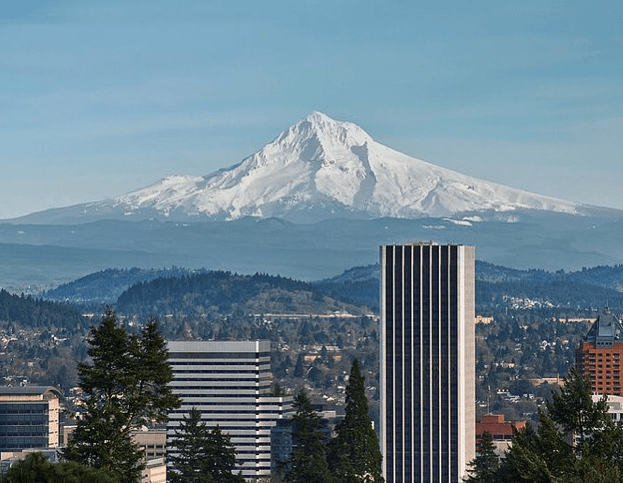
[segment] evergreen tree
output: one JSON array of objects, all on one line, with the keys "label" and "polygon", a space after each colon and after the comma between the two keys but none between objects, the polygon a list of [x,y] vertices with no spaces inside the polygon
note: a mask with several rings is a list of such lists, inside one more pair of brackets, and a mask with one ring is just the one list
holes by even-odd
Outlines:
[{"label": "evergreen tree", "polygon": [[514,433],[512,444],[501,463],[498,473],[501,482],[558,482],[562,483],[585,482],[620,482],[623,475],[623,429],[609,417],[605,398],[595,403],[591,399],[590,382],[584,379],[578,371],[572,370],[565,380],[564,386],[546,406],[547,412],[539,412],[539,429],[535,432],[530,426],[523,431]]},{"label": "evergreen tree", "polygon": [[53,463],[40,453],[35,452],[27,455],[27,457],[11,466],[8,471],[0,476],[0,483],[112,483],[119,483],[119,480],[110,473],[104,470],[94,468],[74,462],[69,462]]},{"label": "evergreen tree", "polygon": [[149,321],[140,336],[128,334],[124,328],[118,324],[114,312],[108,308],[99,327],[92,327],[88,340],[90,361],[79,364],[78,371],[84,396],[84,404],[82,416],[63,453],[64,459],[108,470],[117,475],[121,483],[131,483],[139,481],[143,466],[142,453],[131,437],[131,431],[143,425],[166,421],[168,411],[179,406],[179,400],[168,385],[172,377],[165,340],[159,334],[155,321]]},{"label": "evergreen tree", "polygon": [[321,430],[321,422],[320,417],[314,409],[305,390],[301,390],[294,399],[293,429],[292,433],[293,451],[286,466],[286,471],[283,479],[284,483],[329,483],[333,481],[326,462],[326,450]]},{"label": "evergreen tree", "polygon": [[364,482],[377,483],[383,481],[381,464],[382,460],[378,437],[374,430],[368,412],[368,403],[365,393],[365,381],[360,370],[359,362],[356,358],[353,362],[348,383],[346,389],[346,399],[345,418],[336,428],[337,435],[330,443],[328,458],[330,469],[338,483],[357,483]]},{"label": "evergreen tree", "polygon": [[210,431],[204,422],[201,422],[201,412],[195,408],[191,408],[188,415],[184,417],[179,429],[175,433],[175,437],[172,443],[175,453],[170,455],[170,459],[173,469],[169,476],[171,483],[244,483],[242,476],[233,474],[235,467],[235,450],[228,436],[223,434],[218,427]]},{"label": "evergreen tree", "polygon": [[244,483],[244,478],[239,474],[233,474],[236,463],[236,456],[235,449],[231,442],[229,435],[223,433],[218,426],[210,431],[209,443],[205,450],[209,456],[207,471],[211,474],[216,483]]},{"label": "evergreen tree", "polygon": [[495,451],[495,447],[491,433],[485,432],[480,442],[480,447],[477,452],[476,458],[470,463],[470,469],[468,469],[469,476],[464,481],[467,483],[498,483],[497,472],[500,464],[498,456]]}]

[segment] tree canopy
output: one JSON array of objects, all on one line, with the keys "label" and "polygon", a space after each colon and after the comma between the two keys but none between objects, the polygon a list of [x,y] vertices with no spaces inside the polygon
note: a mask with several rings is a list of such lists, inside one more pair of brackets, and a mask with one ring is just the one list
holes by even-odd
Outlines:
[{"label": "tree canopy", "polygon": [[25,459],[18,462],[11,466],[8,471],[0,476],[0,483],[115,483],[119,483],[119,479],[106,470],[99,469],[73,462],[67,462],[53,463],[46,458],[40,453],[35,452],[27,455]]},{"label": "tree canopy", "polygon": [[166,421],[169,410],[179,407],[180,401],[168,385],[172,377],[165,340],[160,336],[155,320],[150,320],[139,336],[130,334],[119,324],[113,311],[107,310],[99,327],[92,327],[88,339],[90,360],[79,364],[80,386],[84,394],[83,412],[62,456],[67,460],[109,470],[118,476],[121,483],[130,483],[138,481],[143,467],[142,453],[131,437],[131,431],[143,425]]},{"label": "tree canopy", "polygon": [[[576,369],[572,369],[565,379],[563,388],[546,405],[546,411],[539,411],[539,424],[536,430],[529,424],[525,429],[514,434],[511,447],[506,451],[505,457],[500,459],[487,448],[482,450],[471,464],[470,477],[465,481],[473,483],[519,483],[523,482],[566,483],[595,482],[599,483],[620,482],[623,475],[623,431],[620,424],[612,420],[609,414],[606,398],[593,402],[591,395],[591,385]],[[485,469],[498,466],[498,470],[492,472]]]},{"label": "tree canopy", "polygon": [[336,428],[337,436],[330,442],[328,459],[331,471],[337,482],[349,483],[372,482],[377,483],[383,481],[381,464],[382,460],[378,437],[373,427],[368,412],[368,403],[365,393],[365,382],[360,370],[359,361],[355,359],[352,366],[346,390],[346,400],[345,417]]},{"label": "tree canopy", "polygon": [[168,478],[173,483],[243,483],[244,479],[238,474],[234,474],[236,459],[235,449],[228,435],[222,433],[219,427],[210,430],[201,419],[201,414],[199,410],[193,407],[189,412],[188,416],[184,416],[179,429],[175,431],[175,436],[171,444],[171,452],[169,458],[173,469],[170,473]]},{"label": "tree canopy", "polygon": [[292,435],[293,450],[289,460],[286,465],[286,470],[283,479],[284,483],[332,483],[333,479],[328,467],[326,459],[326,450],[321,429],[321,420],[314,408],[305,390],[301,390],[294,399],[294,409]]}]

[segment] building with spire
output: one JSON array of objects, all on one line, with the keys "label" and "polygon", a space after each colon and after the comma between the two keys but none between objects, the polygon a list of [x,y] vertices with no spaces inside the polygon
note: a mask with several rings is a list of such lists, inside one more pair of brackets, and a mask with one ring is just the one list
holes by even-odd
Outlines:
[{"label": "building with spire", "polygon": [[576,351],[576,366],[585,378],[591,381],[593,394],[623,396],[621,381],[621,362],[623,358],[623,327],[619,318],[613,314],[609,308],[605,308],[592,325],[580,346]]}]

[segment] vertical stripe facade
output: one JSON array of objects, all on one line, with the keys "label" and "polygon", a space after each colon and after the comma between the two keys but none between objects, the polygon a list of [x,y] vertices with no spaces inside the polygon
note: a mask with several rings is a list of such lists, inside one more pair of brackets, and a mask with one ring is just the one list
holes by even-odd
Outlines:
[{"label": "vertical stripe facade", "polygon": [[410,245],[385,245],[381,247],[381,441],[385,482],[460,482],[475,452],[474,309],[474,247],[452,245],[414,244]]}]

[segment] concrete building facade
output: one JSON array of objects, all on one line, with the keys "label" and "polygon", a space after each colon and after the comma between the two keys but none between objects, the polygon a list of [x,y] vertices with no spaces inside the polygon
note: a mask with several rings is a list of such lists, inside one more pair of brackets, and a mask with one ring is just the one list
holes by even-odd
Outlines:
[{"label": "concrete building facade", "polygon": [[272,428],[278,420],[291,413],[292,396],[271,396],[272,375],[270,371],[270,341],[265,341],[168,341],[169,360],[173,370],[172,390],[182,398],[182,406],[169,414],[169,422],[167,428],[167,446],[172,453],[176,450],[169,446],[183,419],[194,406],[202,413],[202,420],[210,428],[218,426],[222,432],[228,434],[236,450],[237,468],[247,480],[259,479],[270,475],[271,459],[270,437]]},{"label": "concrete building facade", "polygon": [[27,386],[23,387],[0,387],[0,452],[17,452],[32,448],[57,448],[59,444],[60,420],[60,400],[62,396],[61,392],[54,387],[38,386]]},{"label": "concrete building facade", "polygon": [[380,305],[381,317],[380,378],[381,394],[380,435],[384,475],[386,483],[431,482],[459,483],[466,474],[467,465],[475,457],[475,338],[474,319],[475,251],[473,246],[440,245],[430,242],[404,245],[384,245],[380,247],[381,277]]}]

